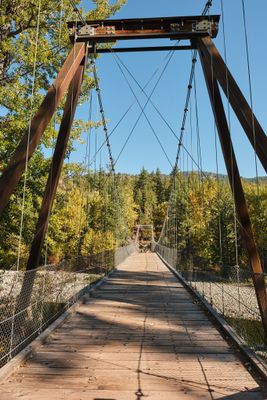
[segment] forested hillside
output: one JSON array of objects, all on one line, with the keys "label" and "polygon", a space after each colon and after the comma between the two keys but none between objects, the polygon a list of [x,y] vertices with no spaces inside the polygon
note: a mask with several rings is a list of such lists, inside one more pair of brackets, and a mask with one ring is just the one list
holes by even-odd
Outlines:
[{"label": "forested hillside", "polygon": [[[158,238],[165,218],[170,192],[170,177],[157,171],[150,173],[143,169],[138,176],[119,174],[115,177],[103,172],[85,172],[78,164],[66,164],[60,184],[54,209],[50,221],[47,239],[42,262],[55,263],[65,258],[75,257],[79,255],[95,254],[127,242],[131,237],[135,224],[154,224],[156,238]],[[169,219],[175,218],[176,225],[179,229],[178,248],[185,255],[190,252],[200,259],[215,265],[222,262],[227,265],[235,265],[236,256],[233,201],[226,178],[221,176],[218,180],[214,174],[205,174],[204,179],[194,172],[187,174],[179,173],[176,179],[176,216],[169,215]],[[19,234],[20,210],[18,206],[19,194],[14,197],[1,223],[0,240],[0,262],[2,268],[10,268],[16,262]],[[261,255],[266,263],[266,248],[267,226],[266,221],[267,199],[267,183],[262,181],[258,189],[256,183],[247,180],[243,181]],[[41,200],[44,177],[31,173],[31,185],[28,186],[25,222],[22,246],[22,267],[25,263],[33,235]],[[246,265],[246,257],[238,227],[238,251],[240,264]]]}]

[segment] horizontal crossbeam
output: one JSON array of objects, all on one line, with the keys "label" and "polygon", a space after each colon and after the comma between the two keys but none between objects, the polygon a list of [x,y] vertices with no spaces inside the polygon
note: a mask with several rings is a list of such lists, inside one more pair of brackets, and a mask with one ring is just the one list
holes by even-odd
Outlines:
[{"label": "horizontal crossbeam", "polygon": [[112,48],[113,49],[105,48],[96,48],[94,51],[94,47],[89,48],[89,52],[92,51],[92,52],[97,54],[110,53],[117,53],[134,52],[157,51],[177,51],[190,50],[195,49],[195,46],[185,45],[183,46],[156,46],[136,47],[132,47]]},{"label": "horizontal crossbeam", "polygon": [[86,24],[74,21],[68,22],[69,33],[71,41],[80,41],[94,43],[113,42],[117,40],[166,38],[173,40],[181,39],[183,40],[192,39],[209,35],[213,38],[217,36],[220,15],[214,15],[212,16],[182,16],[153,18],[114,20],[96,20],[86,21]]}]

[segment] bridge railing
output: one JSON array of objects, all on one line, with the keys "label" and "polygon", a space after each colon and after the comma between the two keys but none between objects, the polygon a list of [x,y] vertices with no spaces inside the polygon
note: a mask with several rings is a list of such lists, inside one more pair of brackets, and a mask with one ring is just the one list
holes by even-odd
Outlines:
[{"label": "bridge railing", "polygon": [[27,345],[67,309],[80,298],[83,294],[87,292],[91,285],[102,278],[115,267],[136,251],[136,247],[133,243],[127,246],[121,247],[113,251],[108,251],[95,255],[73,259],[64,260],[58,264],[42,266],[36,269],[24,272],[18,271],[0,270],[0,368]]},{"label": "bridge railing", "polygon": [[188,284],[202,296],[221,315],[250,348],[258,354],[263,362],[267,365],[267,355],[264,331],[258,306],[251,275],[249,269],[243,269],[237,266],[211,266],[204,259],[193,260],[191,256],[183,257],[176,248],[171,248],[155,243],[154,244],[154,250],[172,267],[186,280]]}]

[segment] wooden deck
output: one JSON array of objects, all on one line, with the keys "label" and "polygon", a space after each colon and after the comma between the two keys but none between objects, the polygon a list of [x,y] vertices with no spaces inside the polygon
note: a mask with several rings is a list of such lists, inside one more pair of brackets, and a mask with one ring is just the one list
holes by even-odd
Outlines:
[{"label": "wooden deck", "polygon": [[63,400],[140,400],[144,399],[183,400],[218,399],[231,400],[264,399],[257,383],[242,364],[236,355],[185,289],[169,271],[155,254],[148,253],[130,256],[109,279],[93,293],[86,303],[81,305],[76,313],[69,317],[64,324],[53,333],[45,345],[41,346],[28,362],[0,386],[0,400]]}]

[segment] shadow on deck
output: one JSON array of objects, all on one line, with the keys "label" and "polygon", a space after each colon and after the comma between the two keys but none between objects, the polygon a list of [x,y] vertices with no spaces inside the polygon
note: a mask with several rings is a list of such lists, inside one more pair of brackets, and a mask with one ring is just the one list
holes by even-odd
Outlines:
[{"label": "shadow on deck", "polygon": [[91,294],[71,317],[49,337],[48,341],[4,384],[0,388],[0,400],[22,399],[26,400],[55,398],[73,400],[130,400],[153,399],[179,400],[188,399],[260,400],[265,398],[259,385],[242,364],[235,353],[182,285],[167,269],[155,254],[148,253],[130,256],[105,283]]}]

